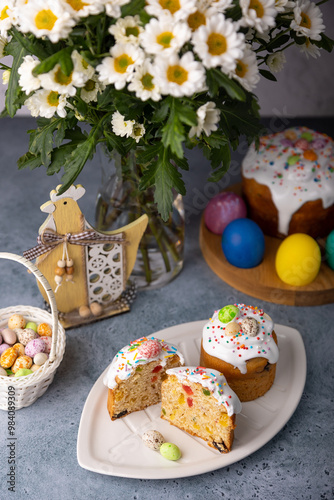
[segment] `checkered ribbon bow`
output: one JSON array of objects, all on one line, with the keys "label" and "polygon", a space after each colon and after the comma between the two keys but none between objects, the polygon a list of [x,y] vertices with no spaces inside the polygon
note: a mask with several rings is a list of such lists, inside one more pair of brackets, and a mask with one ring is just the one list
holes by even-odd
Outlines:
[{"label": "checkered ribbon bow", "polygon": [[109,243],[113,242],[123,244],[127,241],[123,238],[121,232],[117,236],[113,235],[107,235],[98,233],[93,230],[87,230],[77,233],[69,233],[62,235],[47,227],[38,237],[37,240],[38,244],[34,247],[23,252],[24,257],[31,261],[43,254],[47,254],[60,244],[72,244],[85,246],[88,245],[93,245],[103,243]]}]

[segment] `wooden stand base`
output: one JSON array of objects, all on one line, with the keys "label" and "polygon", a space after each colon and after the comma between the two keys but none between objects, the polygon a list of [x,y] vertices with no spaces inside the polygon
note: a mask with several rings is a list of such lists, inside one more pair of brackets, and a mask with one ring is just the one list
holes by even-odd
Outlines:
[{"label": "wooden stand base", "polygon": [[[206,227],[204,221],[204,217],[202,217],[200,229],[200,245],[204,258],[209,266],[222,280],[238,290],[256,298],[274,303],[297,306],[312,306],[325,304],[334,302],[334,271],[330,269],[326,263],[322,263],[320,271],[316,279],[309,285],[302,287],[293,287],[286,284],[280,280],[275,271],[275,258],[277,250],[282,240],[271,237],[265,237],[265,241],[266,249],[263,261],[259,266],[249,269],[244,269],[238,268],[228,263],[223,253],[221,246],[221,236],[211,233]],[[236,186],[235,191],[240,193],[240,186]]]}]

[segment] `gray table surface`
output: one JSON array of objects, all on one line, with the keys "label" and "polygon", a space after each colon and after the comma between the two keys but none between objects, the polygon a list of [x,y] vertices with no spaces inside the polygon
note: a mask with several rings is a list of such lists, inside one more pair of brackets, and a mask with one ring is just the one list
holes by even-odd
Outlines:
[{"label": "gray table surface", "polygon": [[[220,189],[240,180],[240,160],[247,147],[243,142],[233,157],[232,168],[218,187],[206,181],[210,168],[198,150],[189,153],[191,168],[185,177],[188,191],[185,201],[187,215],[184,269],[174,281],[161,289],[139,293],[130,313],[68,331],[65,355],[53,382],[44,395],[31,406],[16,412],[16,447],[17,475],[15,493],[7,490],[7,475],[9,471],[7,441],[7,412],[0,411],[1,436],[0,441],[1,470],[0,475],[0,498],[31,499],[114,499],[119,498],[139,500],[188,498],[261,499],[331,499],[334,495],[333,361],[334,305],[310,307],[292,307],[255,300],[224,283],[209,269],[201,254],[198,241],[200,215],[208,200]],[[260,305],[278,323],[298,329],[304,339],[307,356],[307,379],[303,396],[293,416],[280,432],[268,443],[252,455],[228,467],[198,476],[172,480],[142,480],[114,477],[89,472],[78,465],[76,451],[78,427],[83,406],[91,388],[117,351],[133,339],[179,323],[207,319],[215,309],[234,302]],[[32,171],[17,171],[16,159],[27,151],[28,139],[27,130],[34,127],[34,121],[29,118],[0,120],[1,155],[0,160],[0,250],[20,254],[35,244],[38,229],[46,217],[38,208],[49,199],[49,193],[60,181],[55,177],[47,177],[43,168]],[[43,302],[35,283],[17,264],[0,260],[0,308],[23,303],[43,308]],[[80,174],[79,180],[88,191],[79,204],[88,220],[93,222],[94,204],[99,182],[99,167],[97,160]],[[334,136],[333,120],[291,120],[281,116],[265,121],[270,130],[276,131],[290,124],[305,124]]]}]

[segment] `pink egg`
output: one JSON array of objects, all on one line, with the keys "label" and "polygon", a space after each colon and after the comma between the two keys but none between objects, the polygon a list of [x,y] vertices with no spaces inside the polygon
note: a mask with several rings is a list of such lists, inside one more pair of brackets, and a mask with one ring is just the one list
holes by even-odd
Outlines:
[{"label": "pink egg", "polygon": [[44,342],[41,338],[37,338],[32,340],[26,345],[25,350],[25,354],[33,359],[36,354],[45,352],[46,346]]},{"label": "pink egg", "polygon": [[44,352],[48,354],[51,352],[52,337],[44,336],[40,337],[44,342],[46,347]]},{"label": "pink egg", "polygon": [[247,211],[245,203],[241,197],[232,192],[222,192],[215,196],[208,204],[204,212],[204,218],[206,226],[212,232],[216,234],[221,235],[228,224],[233,220],[246,217]]},{"label": "pink egg", "polygon": [[0,345],[0,355],[7,349],[11,346],[6,343],[4,343]]}]

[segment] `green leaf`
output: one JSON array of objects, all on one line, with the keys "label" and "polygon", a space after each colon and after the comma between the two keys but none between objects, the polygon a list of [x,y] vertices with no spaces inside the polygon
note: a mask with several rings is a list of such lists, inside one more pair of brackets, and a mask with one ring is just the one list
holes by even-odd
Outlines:
[{"label": "green leaf", "polygon": [[276,77],[269,71],[267,70],[260,69],[259,72],[263,77],[269,80],[273,81],[277,81]]},{"label": "green leaf", "polygon": [[162,143],[160,142],[156,144],[150,144],[148,145],[137,154],[137,160],[138,164],[143,165],[147,164],[154,160],[160,152],[163,147]]},{"label": "green leaf", "polygon": [[320,48],[322,48],[328,52],[332,52],[334,45],[334,40],[330,38],[323,33],[321,35],[321,40],[317,41],[312,40],[311,42]]},{"label": "green leaf", "polygon": [[126,150],[123,144],[123,138],[112,133],[106,132],[105,130],[104,134],[109,151],[111,151],[114,149],[122,156],[126,156]]},{"label": "green leaf", "polygon": [[[210,157],[211,165],[214,171],[210,176],[209,180],[215,182],[219,181],[228,170],[230,164],[231,158],[231,153],[230,148],[228,144],[227,144],[218,149],[212,149]],[[222,166],[219,168],[220,164]]]},{"label": "green leaf", "polygon": [[12,117],[14,117],[17,111],[21,107],[21,103],[18,102],[19,95],[21,94],[21,90],[19,84],[19,77],[18,70],[22,63],[22,61],[27,52],[25,48],[21,46],[22,45],[13,38],[6,46],[6,53],[14,58],[13,59],[12,68],[10,72],[10,76],[7,90],[6,95],[5,103],[8,114]]},{"label": "green leaf", "polygon": [[154,185],[155,181],[155,177],[157,170],[158,166],[158,162],[156,161],[152,163],[151,163],[148,168],[145,169],[141,177],[139,185],[139,190],[143,191]]},{"label": "green leaf", "polygon": [[37,123],[39,125],[37,129],[31,132],[29,150],[32,153],[36,155],[40,154],[42,162],[45,166],[48,166],[51,160],[51,153],[53,149],[53,135],[54,131],[61,127],[61,123],[64,118],[52,118],[50,119],[39,119]]},{"label": "green leaf", "polygon": [[180,118],[175,111],[175,99],[172,99],[171,110],[170,114],[166,123],[162,129],[162,142],[166,149],[169,146],[171,150],[177,157],[182,158],[183,156],[183,151],[182,144],[185,139],[184,127],[181,122]]},{"label": "green leaf", "polygon": [[267,49],[270,53],[271,52],[275,49],[279,48],[290,40],[290,36],[288,35],[283,35],[275,38],[270,42],[267,45]]},{"label": "green leaf", "polygon": [[160,106],[154,111],[154,112],[151,118],[151,122],[155,123],[155,122],[159,123],[163,122],[166,118],[167,117],[170,106],[170,100],[171,99],[167,98],[157,104]]},{"label": "green leaf", "polygon": [[[25,49],[27,53],[34,55],[41,60],[47,58],[50,54],[44,46],[43,42],[37,39],[32,35],[24,35],[18,31],[15,27],[11,27],[11,33],[13,37],[21,46],[21,47]],[[6,48],[6,54],[7,50],[8,44]]]},{"label": "green leaf", "polygon": [[69,76],[73,70],[73,62],[71,57],[72,47],[67,47],[53,54],[45,59],[38,65],[33,69],[33,75],[37,76],[44,73],[47,73],[53,69],[56,64],[60,64],[61,70],[64,74],[64,75]]},{"label": "green leaf", "polygon": [[99,109],[108,107],[110,103],[112,103],[114,99],[113,90],[112,86],[108,85],[105,90],[101,93],[98,94],[98,106],[97,106]]},{"label": "green leaf", "polygon": [[132,0],[131,2],[127,4],[122,6],[121,10],[123,19],[126,16],[133,16],[137,14],[144,8],[145,4],[145,0]]},{"label": "green leaf", "polygon": [[25,168],[30,168],[30,170],[32,170],[41,166],[42,164],[41,158],[40,155],[35,155],[29,152],[27,152],[27,153],[19,158],[17,162],[18,167],[19,171]]},{"label": "green leaf", "polygon": [[[207,75],[210,75],[210,84],[212,85],[211,79],[216,82],[215,89],[218,84],[218,87],[223,87],[229,96],[234,99],[241,101],[246,101],[246,93],[238,83],[232,80],[226,75],[216,68],[208,70]],[[207,83],[210,89],[208,80],[207,79]]]}]

